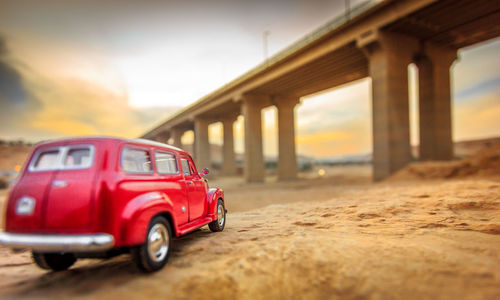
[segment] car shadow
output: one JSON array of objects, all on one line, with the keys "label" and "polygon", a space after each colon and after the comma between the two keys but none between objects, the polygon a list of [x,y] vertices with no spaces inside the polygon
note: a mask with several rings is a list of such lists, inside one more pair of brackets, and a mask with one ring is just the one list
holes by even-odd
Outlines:
[{"label": "car shadow", "polygon": [[[57,272],[48,272],[36,277],[31,277],[21,282],[16,283],[9,287],[7,294],[13,297],[17,296],[31,298],[31,296],[42,297],[48,296],[67,295],[82,296],[89,295],[99,289],[107,289],[123,285],[135,279],[143,277],[151,276],[151,274],[147,274],[140,271],[136,268],[129,255],[125,254],[106,260],[83,260],[67,271]],[[189,253],[184,250],[198,240],[210,236],[210,231],[198,229],[173,241],[171,257],[168,264],[176,263],[174,261]],[[159,272],[168,272],[173,270],[167,268]]]},{"label": "car shadow", "polygon": [[58,272],[47,272],[37,277],[28,279],[13,285],[11,291],[11,296],[21,296],[31,298],[30,296],[46,296],[71,293],[70,294],[83,296],[103,287],[107,288],[124,284],[142,274],[135,266],[128,255],[122,255],[111,259],[102,261],[94,260],[86,260],[82,262],[85,265],[78,265],[66,271]]}]

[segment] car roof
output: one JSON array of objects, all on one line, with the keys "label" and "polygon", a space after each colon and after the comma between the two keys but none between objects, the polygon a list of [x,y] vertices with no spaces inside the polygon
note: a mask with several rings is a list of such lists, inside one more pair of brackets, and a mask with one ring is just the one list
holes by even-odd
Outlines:
[{"label": "car roof", "polygon": [[106,141],[125,142],[140,144],[145,145],[158,147],[165,148],[184,153],[187,153],[181,149],[168,144],[150,140],[140,138],[132,139],[120,138],[116,137],[96,136],[90,136],[88,137],[83,137],[67,138],[57,139],[40,142],[36,146],[48,145],[52,144],[73,141],[80,141],[84,142],[85,141],[102,140]]},{"label": "car roof", "polygon": [[185,151],[181,149],[168,144],[141,138],[137,138],[135,139],[123,139],[124,141],[136,143],[153,146],[166,148],[177,151],[181,152],[185,152]]}]

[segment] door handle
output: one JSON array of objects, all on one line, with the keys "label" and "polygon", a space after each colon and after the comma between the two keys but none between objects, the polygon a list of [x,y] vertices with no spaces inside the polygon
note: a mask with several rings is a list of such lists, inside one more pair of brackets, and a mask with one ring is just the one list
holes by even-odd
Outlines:
[{"label": "door handle", "polygon": [[189,180],[188,183],[190,185],[194,184],[193,183],[193,181]]},{"label": "door handle", "polygon": [[60,188],[65,187],[69,184],[66,181],[62,180],[55,180],[52,182],[52,186],[54,187],[58,187]]}]

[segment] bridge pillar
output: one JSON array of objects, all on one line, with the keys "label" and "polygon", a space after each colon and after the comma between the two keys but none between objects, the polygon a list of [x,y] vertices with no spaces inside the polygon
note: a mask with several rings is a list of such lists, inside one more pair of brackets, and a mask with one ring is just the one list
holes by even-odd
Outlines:
[{"label": "bridge pillar", "polygon": [[231,176],[236,174],[236,164],[234,148],[234,141],[233,126],[237,116],[232,116],[222,120],[223,128],[223,159],[222,168],[224,175]]},{"label": "bridge pillar", "polygon": [[173,140],[173,146],[177,147],[178,148],[182,148],[182,137],[184,133],[184,132],[182,129],[174,128],[171,131],[171,136]]},{"label": "bridge pillar", "polygon": [[244,158],[244,171],[246,182],[260,182],[264,181],[265,173],[265,168],[263,152],[262,133],[262,122],[261,111],[264,106],[261,101],[267,99],[267,97],[253,95],[249,96],[243,96],[242,111],[244,118],[245,151]]},{"label": "bridge pillar", "polygon": [[456,50],[439,48],[432,45],[426,44],[423,52],[417,57],[416,62],[419,73],[419,117],[420,139],[420,160],[449,160],[453,158],[452,126],[451,113],[450,68],[457,56]]},{"label": "bridge pillar", "polygon": [[405,36],[383,32],[378,32],[375,40],[363,47],[369,62],[369,71],[372,81],[372,119],[373,141],[373,178],[377,181],[385,178],[408,164],[411,160],[411,155],[409,125],[408,71],[408,66],[411,62],[418,47],[418,41]]},{"label": "bridge pillar", "polygon": [[197,118],[194,121],[194,150],[197,168],[199,169],[208,168],[211,166],[210,151],[209,136],[208,131],[208,127],[210,123],[207,119]]},{"label": "bridge pillar", "polygon": [[278,159],[278,178],[281,180],[286,180],[295,179],[297,176],[297,161],[296,156],[295,133],[295,123],[294,108],[299,102],[299,98],[277,98],[274,102],[277,109],[278,137],[278,152],[279,150]]}]

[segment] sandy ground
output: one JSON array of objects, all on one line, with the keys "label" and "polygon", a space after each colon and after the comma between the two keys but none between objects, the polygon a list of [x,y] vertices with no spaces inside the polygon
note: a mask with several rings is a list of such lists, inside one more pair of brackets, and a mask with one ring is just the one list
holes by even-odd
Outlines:
[{"label": "sandy ground", "polygon": [[204,228],[175,241],[172,255],[166,269],[151,275],[144,275],[136,271],[126,255],[104,261],[83,259],[67,272],[46,273],[36,268],[30,261],[29,253],[13,253],[0,247],[0,298],[34,297],[139,298],[150,296],[184,299],[212,298],[227,299],[335,299],[394,298],[489,299],[500,298],[500,178],[466,179],[403,182],[369,183],[369,168],[354,167],[353,177],[346,170],[328,171],[326,178],[314,179],[312,174],[295,182],[257,184],[247,185],[236,179],[216,179],[211,184],[225,187],[229,211],[227,226],[223,233],[213,233]]}]

